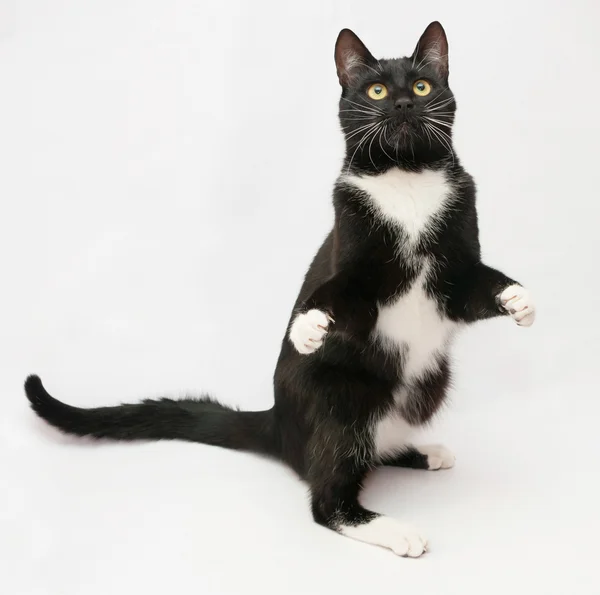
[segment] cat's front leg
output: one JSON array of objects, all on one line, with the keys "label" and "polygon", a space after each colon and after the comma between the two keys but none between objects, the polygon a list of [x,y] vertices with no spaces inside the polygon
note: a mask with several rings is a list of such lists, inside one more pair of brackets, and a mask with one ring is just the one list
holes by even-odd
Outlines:
[{"label": "cat's front leg", "polygon": [[298,307],[289,327],[289,339],[298,352],[305,355],[315,352],[322,346],[328,333],[334,329],[347,338],[364,339],[369,335],[375,323],[377,312],[373,299],[369,294],[369,287],[365,288],[363,281],[365,275],[358,271],[338,273],[320,286]]},{"label": "cat's front leg", "polygon": [[447,304],[450,315],[454,318],[466,322],[473,322],[501,315],[509,315],[521,326],[531,326],[535,318],[535,307],[529,292],[517,282],[495,269],[479,262],[462,271],[447,282]]}]

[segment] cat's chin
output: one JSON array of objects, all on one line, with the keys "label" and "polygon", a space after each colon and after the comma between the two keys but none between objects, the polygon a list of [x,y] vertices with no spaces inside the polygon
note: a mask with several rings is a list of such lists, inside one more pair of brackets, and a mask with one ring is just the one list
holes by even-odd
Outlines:
[{"label": "cat's chin", "polygon": [[436,143],[437,137],[430,133],[428,137],[419,121],[402,121],[394,125],[388,132],[385,139],[387,143],[386,154],[394,155],[409,161],[420,161],[427,162],[444,151],[445,148]]},{"label": "cat's chin", "polygon": [[409,147],[417,140],[417,131],[415,125],[407,121],[403,121],[396,124],[392,127],[391,132],[387,135],[387,139],[390,145],[393,149],[401,149]]},{"label": "cat's chin", "polygon": [[392,123],[391,129],[396,135],[406,134],[410,133],[410,131],[414,130],[414,125],[410,121],[406,120],[403,120]]}]

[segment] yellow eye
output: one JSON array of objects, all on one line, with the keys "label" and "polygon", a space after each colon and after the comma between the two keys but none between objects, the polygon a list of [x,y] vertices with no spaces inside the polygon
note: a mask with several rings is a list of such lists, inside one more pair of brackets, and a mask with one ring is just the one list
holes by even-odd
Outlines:
[{"label": "yellow eye", "polygon": [[427,81],[423,80],[417,80],[413,86],[413,91],[416,95],[420,96],[424,96],[428,95],[431,91],[431,85]]},{"label": "yellow eye", "polygon": [[376,83],[378,84],[373,84],[368,87],[367,93],[370,98],[375,100],[379,100],[383,99],[388,96],[388,91],[386,87],[382,84]]}]

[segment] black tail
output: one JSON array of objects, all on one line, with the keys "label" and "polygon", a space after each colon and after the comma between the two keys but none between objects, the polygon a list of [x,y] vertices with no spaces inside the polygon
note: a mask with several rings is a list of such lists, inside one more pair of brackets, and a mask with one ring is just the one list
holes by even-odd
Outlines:
[{"label": "black tail", "polygon": [[35,412],[46,421],[66,433],[83,436],[121,440],[154,439],[176,439],[199,442],[227,448],[252,451],[277,457],[278,449],[275,431],[273,411],[246,412],[230,409],[207,397],[177,400],[168,399],[146,400],[140,403],[88,409],[73,407],[59,401],[47,393],[39,377],[32,375],[25,381],[25,392]]}]

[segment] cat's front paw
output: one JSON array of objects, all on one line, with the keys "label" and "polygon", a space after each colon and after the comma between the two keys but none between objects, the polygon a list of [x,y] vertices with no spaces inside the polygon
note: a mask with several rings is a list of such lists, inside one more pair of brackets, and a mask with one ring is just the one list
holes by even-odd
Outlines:
[{"label": "cat's front paw", "polygon": [[535,307],[529,291],[516,283],[503,290],[499,297],[500,304],[510,315],[515,320],[519,326],[527,327],[533,324],[535,317]]},{"label": "cat's front paw", "polygon": [[316,309],[312,309],[305,313],[298,314],[292,324],[289,335],[290,340],[298,352],[302,354],[311,354],[321,347],[328,331],[329,325],[332,318],[325,313]]}]

